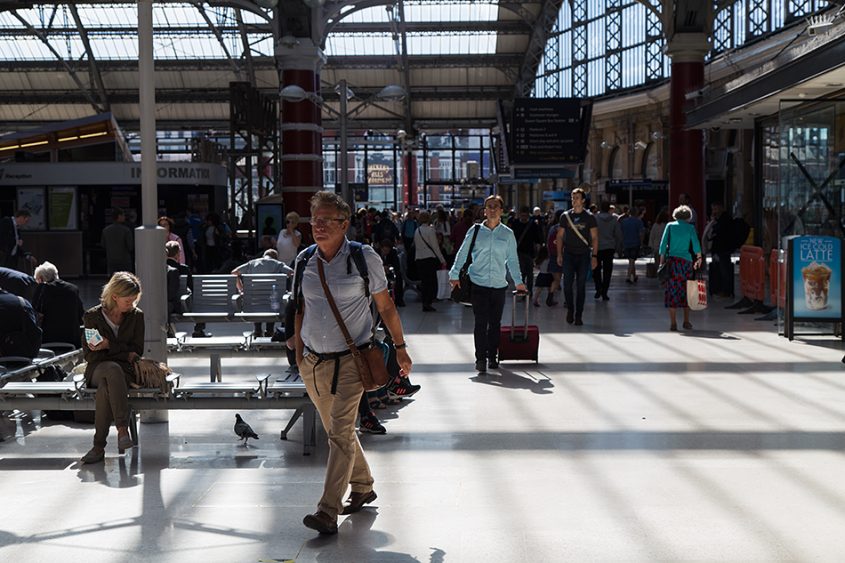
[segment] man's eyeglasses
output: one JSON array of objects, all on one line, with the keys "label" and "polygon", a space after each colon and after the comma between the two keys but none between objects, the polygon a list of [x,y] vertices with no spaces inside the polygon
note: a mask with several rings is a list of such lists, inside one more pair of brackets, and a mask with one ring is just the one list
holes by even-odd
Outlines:
[{"label": "man's eyeglasses", "polygon": [[342,223],[347,219],[341,218],[331,218],[317,217],[315,218],[311,218],[310,223],[311,225],[323,228],[327,227],[334,222]]}]

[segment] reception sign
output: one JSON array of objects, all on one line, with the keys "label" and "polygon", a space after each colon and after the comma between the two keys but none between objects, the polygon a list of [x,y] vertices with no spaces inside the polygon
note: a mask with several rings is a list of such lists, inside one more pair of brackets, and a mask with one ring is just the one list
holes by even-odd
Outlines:
[{"label": "reception sign", "polygon": [[787,336],[792,337],[793,333],[792,325],[794,321],[816,321],[839,322],[843,319],[842,245],[840,238],[821,236],[798,236],[788,240],[787,302]]}]

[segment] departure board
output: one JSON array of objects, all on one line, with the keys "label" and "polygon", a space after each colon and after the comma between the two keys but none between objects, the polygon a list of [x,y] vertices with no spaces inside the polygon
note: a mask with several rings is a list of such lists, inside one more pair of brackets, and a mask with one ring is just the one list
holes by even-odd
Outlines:
[{"label": "departure board", "polygon": [[569,164],[582,162],[584,158],[586,137],[590,112],[585,110],[585,101],[579,98],[517,98],[514,102],[512,125],[512,163],[517,164]]}]

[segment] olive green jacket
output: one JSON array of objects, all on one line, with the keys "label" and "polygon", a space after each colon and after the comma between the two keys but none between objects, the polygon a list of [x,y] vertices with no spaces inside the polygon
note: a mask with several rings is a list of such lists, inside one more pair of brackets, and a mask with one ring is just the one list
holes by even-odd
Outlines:
[{"label": "olive green jacket", "polygon": [[83,316],[83,324],[85,328],[96,328],[103,337],[109,340],[109,346],[108,350],[91,351],[86,342],[83,344],[84,358],[87,363],[85,374],[86,383],[90,384],[93,372],[98,364],[107,361],[113,361],[119,364],[130,377],[134,377],[134,368],[129,359],[129,352],[135,352],[139,357],[143,355],[145,326],[143,312],[137,308],[124,314],[117,337],[103,316],[102,305],[98,305],[85,312]]}]

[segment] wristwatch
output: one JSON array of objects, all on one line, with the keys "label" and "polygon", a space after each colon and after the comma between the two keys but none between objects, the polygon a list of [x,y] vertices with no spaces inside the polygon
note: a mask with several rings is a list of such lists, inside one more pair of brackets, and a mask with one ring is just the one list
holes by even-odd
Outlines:
[{"label": "wristwatch", "polygon": [[598,258],[598,255],[597,254],[593,254],[592,257],[594,258]]},{"label": "wristwatch", "polygon": [[408,343],[404,342],[400,344],[394,344],[394,348],[397,350],[407,348],[407,344]]}]

